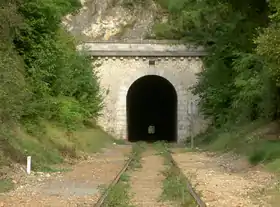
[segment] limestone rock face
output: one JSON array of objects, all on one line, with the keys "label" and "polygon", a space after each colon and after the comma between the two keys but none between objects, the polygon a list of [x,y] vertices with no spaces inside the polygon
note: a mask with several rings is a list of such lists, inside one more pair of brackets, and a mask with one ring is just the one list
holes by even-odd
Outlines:
[{"label": "limestone rock face", "polygon": [[67,15],[63,20],[63,25],[79,40],[85,41],[100,40],[111,40],[130,39],[143,39],[146,35],[149,29],[153,24],[155,15],[158,8],[157,7],[152,0],[146,0],[144,5],[138,5],[136,4],[129,8],[126,4],[127,0],[82,0],[82,4],[83,6],[78,13],[73,15],[71,14]]}]

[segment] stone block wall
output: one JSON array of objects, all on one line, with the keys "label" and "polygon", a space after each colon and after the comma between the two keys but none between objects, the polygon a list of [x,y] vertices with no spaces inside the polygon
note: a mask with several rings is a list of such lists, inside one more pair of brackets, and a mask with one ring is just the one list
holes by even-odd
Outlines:
[{"label": "stone block wall", "polygon": [[[105,107],[102,112],[102,116],[99,118],[98,123],[103,129],[117,138],[122,139],[127,139],[126,108],[126,97],[129,87],[138,79],[146,75],[157,75],[163,77],[173,84],[178,96],[178,138],[177,142],[183,142],[191,133],[195,135],[205,129],[206,123],[199,114],[196,107],[197,99],[191,92],[189,88],[195,84],[197,80],[196,74],[203,69],[202,60],[198,57],[131,57],[125,56],[127,57],[100,57],[92,63],[94,68],[98,71],[100,78],[100,83],[103,90],[104,100]],[[155,64],[150,66],[149,62],[150,59],[155,60]]]}]

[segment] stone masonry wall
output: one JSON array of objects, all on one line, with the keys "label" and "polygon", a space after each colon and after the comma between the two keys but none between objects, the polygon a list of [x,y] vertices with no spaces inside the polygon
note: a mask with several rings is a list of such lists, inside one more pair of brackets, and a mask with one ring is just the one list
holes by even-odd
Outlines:
[{"label": "stone masonry wall", "polygon": [[[177,92],[178,100],[178,142],[184,141],[186,137],[190,137],[191,133],[196,134],[205,129],[206,123],[199,115],[196,106],[197,97],[193,96],[190,91],[189,87],[196,83],[197,78],[196,73],[200,72],[203,68],[202,62],[199,57],[163,57],[159,58],[145,57],[100,57],[95,61],[93,63],[93,67],[98,67],[97,71],[99,72],[101,86],[105,97],[104,104],[103,114],[98,121],[99,125],[104,128],[105,131],[120,139],[127,139],[126,108],[126,97],[129,87],[138,79],[146,75],[158,75],[163,77],[173,84]],[[155,60],[155,65],[149,65],[149,58]]]}]

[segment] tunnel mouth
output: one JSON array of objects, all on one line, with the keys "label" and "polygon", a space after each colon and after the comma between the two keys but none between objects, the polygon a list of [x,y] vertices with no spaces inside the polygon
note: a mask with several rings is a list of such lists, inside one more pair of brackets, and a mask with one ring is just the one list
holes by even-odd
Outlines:
[{"label": "tunnel mouth", "polygon": [[177,94],[173,85],[166,79],[160,76],[154,75],[147,75],[136,80],[129,88],[126,99],[127,121],[127,129],[128,141],[133,142],[141,141],[150,142],[162,141],[169,142],[177,142]]}]

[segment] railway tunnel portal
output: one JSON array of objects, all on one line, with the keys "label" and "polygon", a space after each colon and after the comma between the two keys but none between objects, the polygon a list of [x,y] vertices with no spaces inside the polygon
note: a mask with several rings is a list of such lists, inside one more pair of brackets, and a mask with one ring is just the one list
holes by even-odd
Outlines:
[{"label": "railway tunnel portal", "polygon": [[98,74],[100,78],[100,83],[104,97],[104,107],[101,115],[98,120],[98,124],[108,133],[119,139],[124,139],[130,141],[152,141],[163,140],[171,142],[184,142],[189,136],[198,134],[206,128],[207,122],[201,117],[197,108],[197,102],[198,98],[191,93],[191,88],[197,81],[197,74],[203,70],[203,65],[201,59],[206,54],[203,48],[187,45],[172,41],[164,41],[142,40],[143,41],[110,42],[106,41],[88,42],[78,46],[78,50],[84,50],[88,55],[92,57],[92,64],[94,69]]},{"label": "railway tunnel portal", "polygon": [[127,114],[127,135],[128,141],[146,141],[151,142],[155,141],[162,140],[169,142],[176,142],[177,138],[177,95],[176,91],[174,87],[169,81],[164,78],[160,76],[154,75],[148,75],[140,78],[135,81],[130,87],[128,91],[126,100],[127,102],[126,106]]}]

